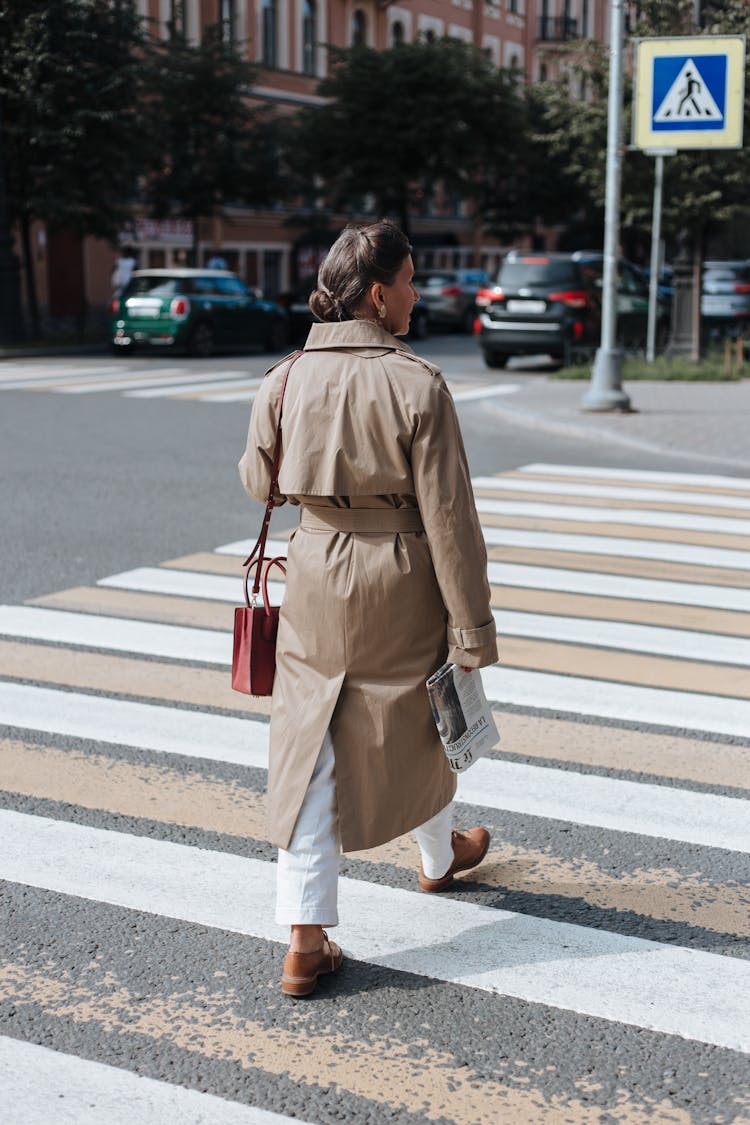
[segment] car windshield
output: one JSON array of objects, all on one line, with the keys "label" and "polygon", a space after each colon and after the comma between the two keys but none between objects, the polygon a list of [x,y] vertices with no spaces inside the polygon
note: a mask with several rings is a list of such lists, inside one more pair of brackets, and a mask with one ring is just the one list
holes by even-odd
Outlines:
[{"label": "car windshield", "polygon": [[455,274],[444,273],[428,274],[415,273],[413,281],[417,288],[438,288],[456,283],[457,279]]},{"label": "car windshield", "polygon": [[524,287],[555,285],[573,283],[578,280],[574,263],[563,260],[554,260],[544,257],[530,257],[502,262],[496,283],[502,288],[513,289]]},{"label": "car windshield", "polygon": [[162,298],[170,298],[182,292],[183,288],[181,279],[161,276],[157,277],[142,276],[132,278],[125,289],[124,298],[135,296],[148,296]]}]

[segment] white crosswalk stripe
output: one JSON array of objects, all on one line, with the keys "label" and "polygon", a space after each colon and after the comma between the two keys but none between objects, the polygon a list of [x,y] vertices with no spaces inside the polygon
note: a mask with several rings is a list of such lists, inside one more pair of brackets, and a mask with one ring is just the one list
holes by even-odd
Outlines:
[{"label": "white crosswalk stripe", "polygon": [[[248,365],[236,370],[225,368],[197,372],[191,367],[149,367],[124,365],[93,367],[19,365],[15,368],[6,366],[0,377],[0,390],[46,390],[55,393],[77,396],[119,391],[124,397],[139,399],[187,399],[207,404],[250,403],[262,379],[263,372],[273,359],[253,359],[253,371]],[[513,394],[520,389],[520,385],[486,381],[467,386],[463,379],[447,380],[457,402],[471,402],[490,397]]]},{"label": "white crosswalk stripe", "polygon": [[[729,904],[713,926],[713,938],[747,934],[747,897],[738,881],[722,874],[750,850],[746,758],[750,737],[750,586],[742,580],[750,559],[750,481],[727,477],[534,464],[502,477],[475,477],[482,528],[492,556],[488,568],[503,662],[481,673],[502,732],[498,750],[459,778],[457,809],[464,822],[481,808],[497,815],[496,846],[503,847],[504,826],[523,825],[522,843],[509,844],[498,867],[488,855],[487,882],[510,881],[513,861],[527,869],[530,896],[535,865],[544,864],[550,901],[571,899],[601,910],[592,923],[559,919],[540,890],[538,911],[498,907],[499,898],[426,896],[371,870],[373,860],[400,872],[400,851],[360,855],[341,881],[341,925],[336,935],[349,956],[374,967],[492,997],[656,1036],[733,1052],[750,1052],[750,961],[727,947],[715,953],[709,912],[723,894]],[[60,911],[111,908],[207,932],[217,950],[235,934],[263,943],[283,943],[284,931],[273,922],[275,864],[251,854],[268,755],[268,721],[245,696],[210,707],[191,695],[200,677],[225,677],[231,658],[231,604],[242,604],[241,563],[253,542],[239,539],[205,554],[108,575],[87,590],[64,590],[24,606],[0,605],[0,836],[0,882],[45,893]],[[33,1030],[0,1040],[0,1088],[27,1111],[10,1124],[181,1121],[222,1125],[281,1125],[300,1118],[297,1104],[247,1105],[261,1086],[233,1087],[219,1097],[169,1080],[142,1077],[133,1057],[88,1056],[65,1037],[48,1041]],[[138,398],[205,392],[207,401],[230,401],[241,390],[200,374],[187,381],[175,370],[124,392]],[[227,800],[239,801],[250,849],[240,854],[200,835],[207,812],[220,818]],[[76,980],[49,990],[47,1019],[97,1021],[97,1002]],[[358,1066],[335,1075],[339,1097],[365,1099],[377,1121],[384,1095],[360,1084]],[[648,910],[676,927],[653,941],[623,922]],[[101,1018],[110,1035],[126,1034],[134,1002],[118,989],[113,969],[111,989],[123,1021]],[[22,977],[19,958],[0,969],[0,996],[11,1001]],[[162,805],[180,779],[192,794],[185,819]],[[114,690],[89,677],[87,661],[110,659]],[[439,1118],[449,1113],[427,1093],[412,1112]],[[507,1120],[469,1108],[460,1123]],[[115,798],[132,782],[133,811],[124,812]],[[61,668],[34,677],[35,653]],[[23,385],[50,381],[42,364]],[[268,584],[274,603],[284,599],[284,582]],[[197,787],[225,785],[217,802]],[[57,381],[89,385],[72,369]],[[148,670],[167,687],[148,693]],[[615,571],[639,559],[638,577]],[[268,554],[286,554],[286,541],[275,539]],[[188,1049],[210,1052],[205,1034]],[[534,1122],[553,1125],[557,1106]],[[279,1079],[265,1054],[266,1082]],[[104,388],[107,371],[85,374]],[[701,923],[691,921],[702,893]],[[186,833],[168,839],[159,826]]]}]

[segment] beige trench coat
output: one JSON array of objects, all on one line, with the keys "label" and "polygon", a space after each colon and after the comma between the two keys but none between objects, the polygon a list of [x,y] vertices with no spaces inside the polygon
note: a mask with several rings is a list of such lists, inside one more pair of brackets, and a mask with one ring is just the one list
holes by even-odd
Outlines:
[{"label": "beige trench coat", "polygon": [[[286,596],[281,610],[271,719],[268,805],[269,837],[276,846],[287,848],[327,727],[332,730],[340,843],[344,852],[377,846],[425,822],[452,800],[456,780],[447,767],[428,701],[424,680],[447,659],[480,668],[497,660],[496,628],[491,614],[485,551],[453,400],[438,370],[372,322],[352,321],[313,325],[302,356],[292,367],[284,398],[278,503],[302,504],[302,522],[289,541]],[[284,361],[270,369],[255,399],[240,473],[247,491],[258,501],[267,500]],[[392,512],[407,507],[424,531],[382,530],[383,521],[402,520]],[[369,530],[343,531],[326,524],[356,519]],[[313,528],[304,526],[308,513],[317,514]],[[356,517],[345,508],[370,510]]]}]

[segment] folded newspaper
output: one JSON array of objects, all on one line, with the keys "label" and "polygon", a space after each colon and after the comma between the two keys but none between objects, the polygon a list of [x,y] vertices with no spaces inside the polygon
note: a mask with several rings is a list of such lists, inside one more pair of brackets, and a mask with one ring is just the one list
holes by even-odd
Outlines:
[{"label": "folded newspaper", "polygon": [[485,695],[479,670],[464,671],[461,667],[452,663],[446,663],[427,680],[426,684],[436,724],[451,770],[456,773],[465,770],[498,742],[500,737],[494,722],[491,710]]}]

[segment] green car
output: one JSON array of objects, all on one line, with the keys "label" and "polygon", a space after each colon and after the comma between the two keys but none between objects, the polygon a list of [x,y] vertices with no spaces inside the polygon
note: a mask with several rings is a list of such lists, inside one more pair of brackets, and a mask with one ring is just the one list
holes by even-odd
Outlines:
[{"label": "green car", "polygon": [[136,270],[121,293],[113,298],[110,305],[110,341],[115,350],[130,351],[146,347],[175,348],[206,358],[219,349],[284,351],[289,341],[289,320],[287,311],[273,302],[260,299],[234,274],[225,270],[171,269]]}]

